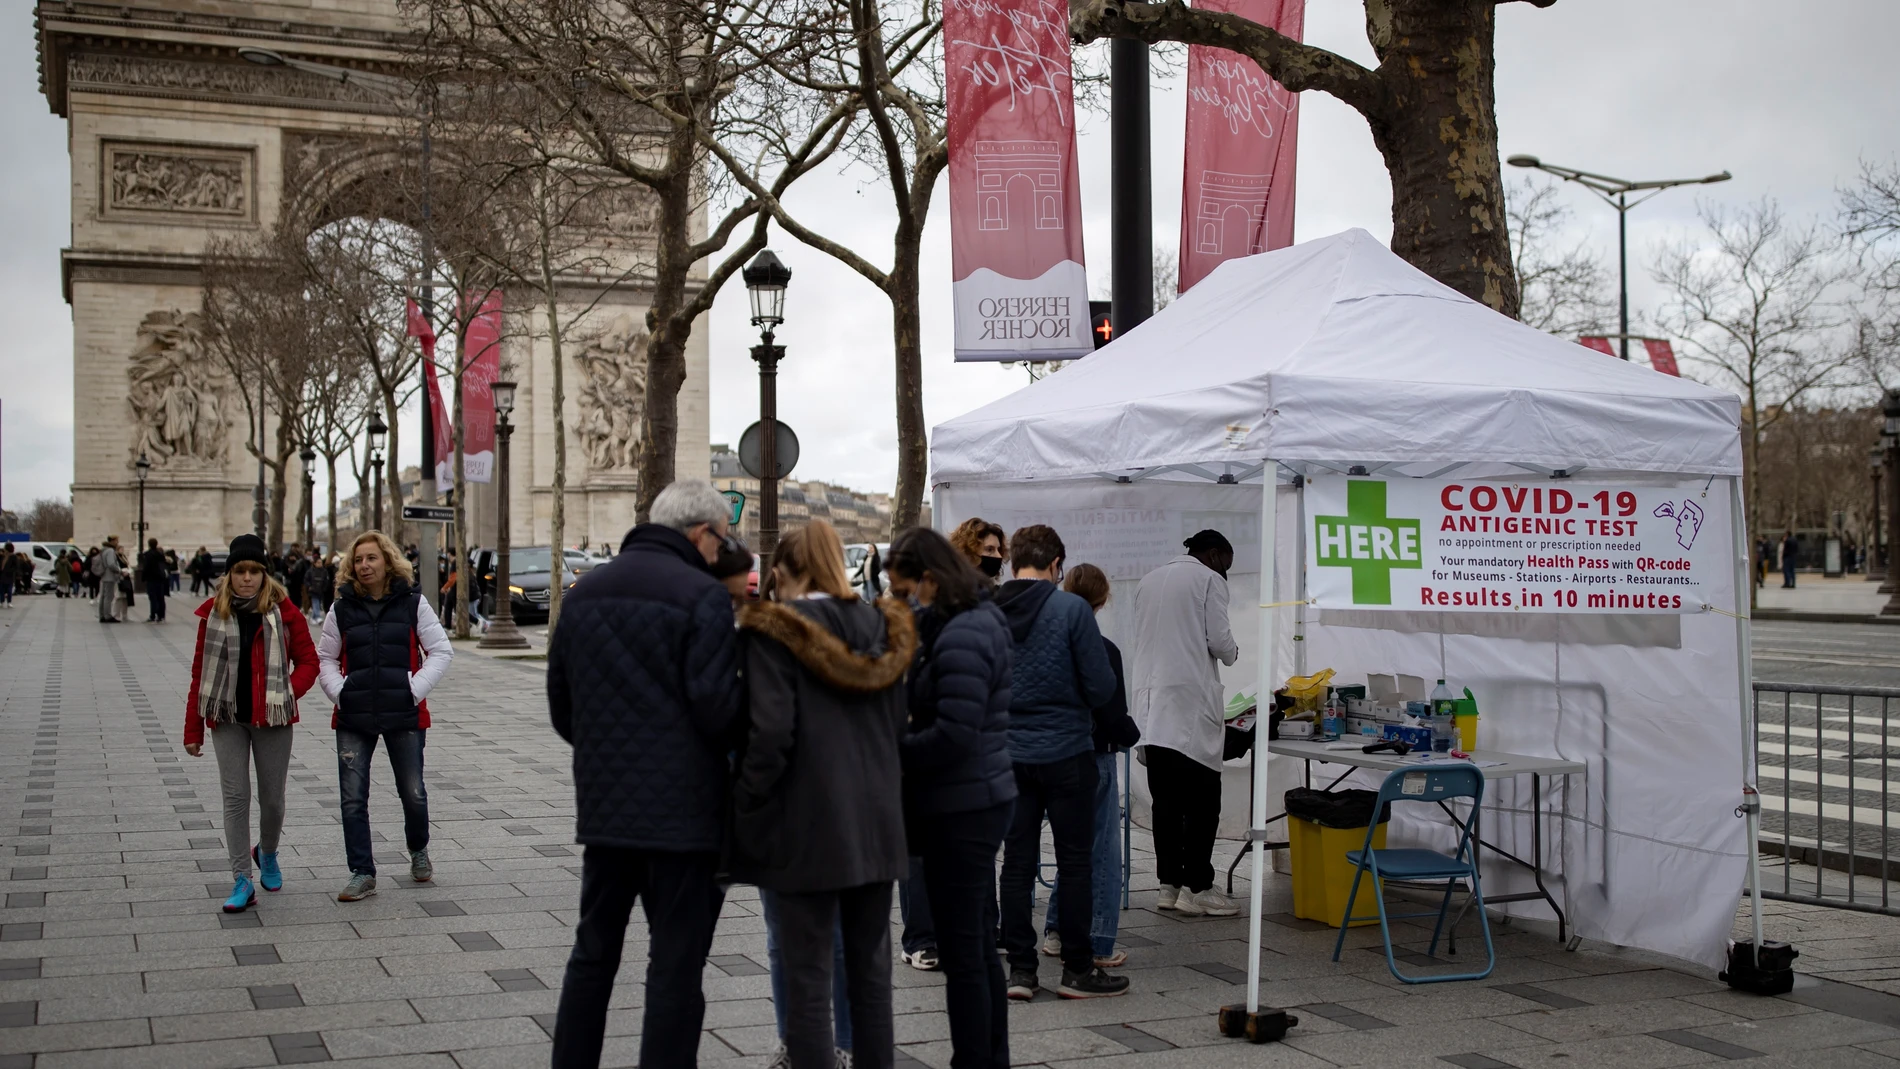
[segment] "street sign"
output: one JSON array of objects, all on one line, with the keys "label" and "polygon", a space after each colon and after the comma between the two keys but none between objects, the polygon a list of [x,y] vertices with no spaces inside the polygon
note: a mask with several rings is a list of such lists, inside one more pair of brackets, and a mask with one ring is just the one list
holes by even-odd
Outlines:
[{"label": "street sign", "polygon": [[742,492],[734,490],[723,491],[724,496],[731,502],[731,508],[730,527],[737,528],[740,524],[746,498]]},{"label": "street sign", "polygon": [[[799,456],[799,443],[796,435],[784,421],[777,421],[775,478],[784,479],[795,466]],[[749,474],[756,478],[762,478],[762,434],[759,422],[754,422],[741,436],[738,452],[742,467]]]},{"label": "street sign", "polygon": [[401,509],[402,519],[410,521],[432,523],[451,523],[454,518],[454,511],[452,506],[435,506],[406,504]]}]

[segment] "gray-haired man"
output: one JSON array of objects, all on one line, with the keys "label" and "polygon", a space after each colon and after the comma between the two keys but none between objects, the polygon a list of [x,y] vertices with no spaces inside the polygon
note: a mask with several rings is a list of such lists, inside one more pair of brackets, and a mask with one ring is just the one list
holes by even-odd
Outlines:
[{"label": "gray-haired man", "polygon": [[716,881],[727,797],[729,732],[739,711],[738,643],[729,593],[708,569],[727,537],[730,503],[709,482],[683,481],[665,488],[652,505],[652,521],[632,528],[614,558],[586,575],[567,597],[549,654],[548,695],[554,728],[573,745],[578,841],[585,846],[579,921],[559,1003],[553,1065],[596,1067],[626,926],[636,898],[644,907],[651,937],[639,1064],[649,1069],[694,1066],[705,1008],[700,979],[724,895]]}]

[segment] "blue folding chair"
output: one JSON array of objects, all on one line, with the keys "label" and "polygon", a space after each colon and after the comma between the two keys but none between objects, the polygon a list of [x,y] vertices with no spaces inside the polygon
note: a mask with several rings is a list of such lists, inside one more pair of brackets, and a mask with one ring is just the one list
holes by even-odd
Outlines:
[{"label": "blue folding chair", "polygon": [[[1346,856],[1357,867],[1343,914],[1333,960],[1339,960],[1348,926],[1354,921],[1371,920],[1371,915],[1355,916],[1352,909],[1363,878],[1370,872],[1389,971],[1401,982],[1412,984],[1483,979],[1495,969],[1496,958],[1483,903],[1476,853],[1484,781],[1480,770],[1471,765],[1428,765],[1392,771],[1381,785],[1374,821],[1368,826],[1365,847]],[[1429,916],[1437,917],[1429,953],[1434,955],[1445,924],[1452,895],[1461,880],[1466,883],[1484,938],[1488,960],[1482,972],[1410,977],[1400,971],[1394,957],[1389,920]],[[1448,855],[1425,849],[1372,849],[1372,840],[1378,825],[1376,817],[1391,802],[1436,802],[1450,814],[1449,800],[1469,797],[1472,802],[1470,819],[1462,822],[1452,815],[1461,832],[1455,853]],[[1378,881],[1387,879],[1409,882],[1445,882],[1445,895],[1439,911],[1388,915]]]}]

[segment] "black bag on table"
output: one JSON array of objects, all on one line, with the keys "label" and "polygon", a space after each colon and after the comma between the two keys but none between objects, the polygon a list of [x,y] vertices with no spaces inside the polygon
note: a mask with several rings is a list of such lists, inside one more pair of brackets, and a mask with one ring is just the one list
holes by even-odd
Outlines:
[{"label": "black bag on table", "polygon": [[[1370,826],[1377,805],[1378,791],[1362,789],[1327,791],[1301,787],[1288,790],[1283,797],[1288,815],[1312,821],[1326,827],[1338,829],[1362,829]],[[1378,823],[1390,821],[1390,802],[1378,814]]]}]

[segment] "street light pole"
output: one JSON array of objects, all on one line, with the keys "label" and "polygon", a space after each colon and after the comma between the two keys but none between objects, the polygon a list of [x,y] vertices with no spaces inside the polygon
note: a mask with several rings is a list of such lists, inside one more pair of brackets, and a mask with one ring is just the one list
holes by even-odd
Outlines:
[{"label": "street light pole", "polygon": [[[1886,390],[1883,400],[1883,442],[1887,448],[1887,480],[1889,493],[1887,524],[1890,538],[1900,539],[1900,389]],[[1879,591],[1893,595],[1881,611],[1881,615],[1900,615],[1900,568],[1890,553],[1889,558],[1888,578]]]},{"label": "street light pole", "polygon": [[[1520,154],[1509,157],[1506,162],[1517,167],[1536,169],[1579,184],[1595,193],[1619,213],[1619,331],[1620,357],[1626,361],[1630,359],[1629,348],[1630,333],[1628,303],[1627,237],[1627,213],[1666,189],[1685,185],[1718,183],[1733,178],[1728,171],[1692,179],[1631,181],[1546,163],[1532,155]],[[1634,203],[1628,202],[1628,194],[1640,191],[1651,191]]]},{"label": "street light pole", "polygon": [[[509,487],[510,440],[513,428],[509,418],[515,403],[516,383],[497,380],[491,387],[496,412],[497,462],[494,480],[497,497],[496,563],[493,584],[493,609],[487,631],[478,644],[480,648],[527,649],[529,644],[519,631],[512,617]],[[566,569],[560,546],[550,546],[549,590],[564,580]]]},{"label": "street light pole", "polygon": [[304,541],[306,550],[314,548],[315,540],[314,509],[314,480],[313,467],[317,456],[311,443],[306,440],[299,454],[302,470],[303,502],[306,524]]},{"label": "street light pole", "polygon": [[136,547],[142,552],[147,527],[145,503],[146,499],[145,494],[147,477],[152,466],[146,453],[142,450],[134,465],[138,482],[138,533],[135,539]]},{"label": "street light pole", "polygon": [[369,438],[369,447],[373,486],[373,515],[372,530],[382,531],[383,526],[382,459],[382,449],[388,429],[379,416],[372,414],[367,430]]},{"label": "street light pole", "polygon": [[761,457],[758,475],[760,480],[760,554],[769,562],[778,540],[776,375],[779,360],[784,356],[784,348],[774,343],[774,328],[783,322],[784,297],[792,272],[768,249],[760,252],[742,273],[751,303],[753,325],[761,327],[761,344],[752,348],[751,355],[759,365]]}]

